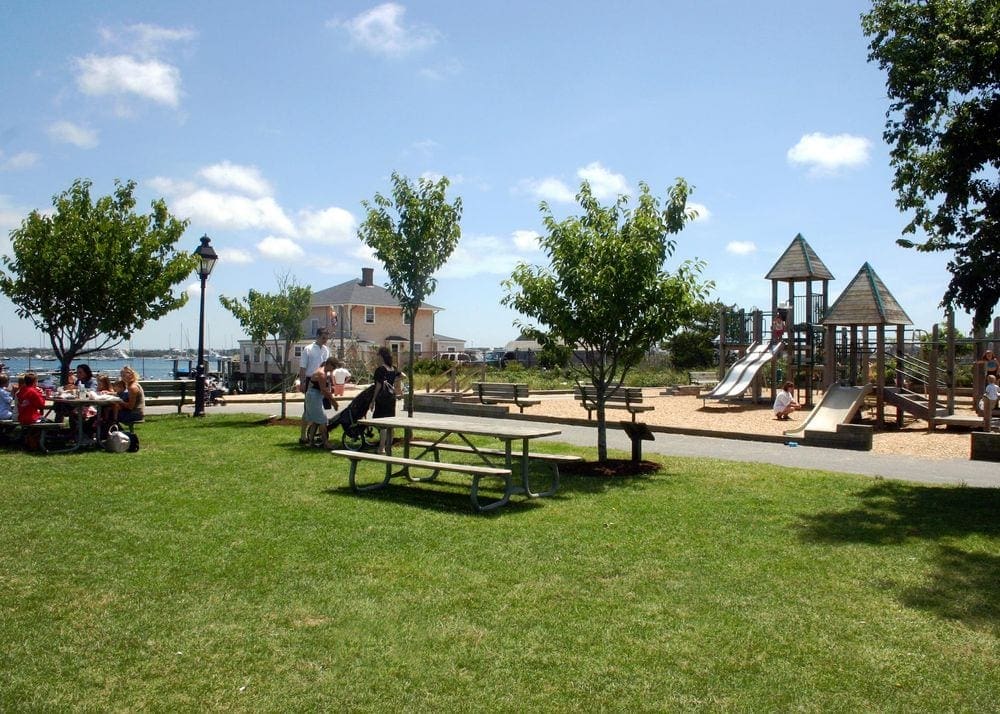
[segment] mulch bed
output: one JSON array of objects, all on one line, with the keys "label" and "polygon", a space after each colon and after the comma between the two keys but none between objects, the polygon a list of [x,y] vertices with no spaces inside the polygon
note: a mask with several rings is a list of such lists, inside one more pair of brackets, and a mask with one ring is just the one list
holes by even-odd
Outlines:
[{"label": "mulch bed", "polygon": [[560,466],[560,472],[565,475],[605,478],[624,478],[647,475],[657,472],[660,468],[659,464],[645,460],[637,462],[626,459],[610,459],[602,462],[596,461],[585,461],[565,464]]}]

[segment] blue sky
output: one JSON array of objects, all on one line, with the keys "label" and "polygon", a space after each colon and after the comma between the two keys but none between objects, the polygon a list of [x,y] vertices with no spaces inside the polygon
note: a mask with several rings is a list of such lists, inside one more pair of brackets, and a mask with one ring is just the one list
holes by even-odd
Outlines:
[{"label": "blue sky", "polygon": [[[868,260],[920,329],[943,319],[938,305],[947,283],[946,255],[922,255],[894,245],[906,220],[895,207],[887,149],[881,138],[887,104],[882,73],[869,62],[859,19],[868,2],[811,0],[570,2],[176,2],[165,3],[105,2],[7,2],[0,6],[0,251],[9,252],[8,234],[31,209],[44,209],[79,176],[93,180],[95,196],[109,194],[115,178],[137,180],[141,208],[158,196],[191,224],[183,240],[192,251],[206,233],[221,256],[206,293],[208,343],[229,348],[242,336],[238,323],[218,304],[218,296],[273,290],[283,272],[317,291],[360,275],[362,266],[381,268],[355,236],[364,200],[390,191],[389,174],[450,178],[450,194],[463,199],[462,238],[428,302],[441,307],[436,329],[478,347],[499,346],[516,336],[515,314],[497,305],[516,261],[545,264],[534,240],[542,226],[538,203],[546,199],[558,216],[576,211],[572,197],[585,177],[607,201],[645,181],[662,197],[678,175],[691,182],[700,217],[683,231],[668,269],[687,258],[703,258],[717,298],[746,308],[770,306],[770,283],[763,277],[797,233],[802,233],[836,277],[830,289],[835,298]],[[188,306],[135,335],[135,347],[185,347],[197,344],[198,286],[192,278]],[[5,345],[42,345],[40,335],[0,297]]]}]

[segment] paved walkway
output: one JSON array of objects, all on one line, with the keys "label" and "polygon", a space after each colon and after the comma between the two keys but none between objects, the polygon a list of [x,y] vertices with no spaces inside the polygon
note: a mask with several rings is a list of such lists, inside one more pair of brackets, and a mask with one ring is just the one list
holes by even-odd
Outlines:
[{"label": "paved walkway", "polygon": [[[643,452],[678,456],[716,458],[731,461],[772,464],[782,466],[855,474],[925,483],[1000,488],[1000,463],[957,459],[932,460],[829,448],[801,446],[792,447],[781,444],[719,438],[657,433],[654,441],[642,442]],[[230,398],[226,406],[208,407],[208,413],[247,413],[271,415],[279,413],[280,404],[276,402],[242,401],[240,397]],[[596,427],[562,424],[562,434],[550,440],[586,447],[597,447]],[[631,443],[625,433],[616,427],[608,430],[608,447],[631,453]],[[302,403],[300,398],[287,403],[288,418],[301,418]],[[259,395],[245,395],[244,400],[259,399]],[[174,412],[175,408],[165,407],[165,413]]]}]

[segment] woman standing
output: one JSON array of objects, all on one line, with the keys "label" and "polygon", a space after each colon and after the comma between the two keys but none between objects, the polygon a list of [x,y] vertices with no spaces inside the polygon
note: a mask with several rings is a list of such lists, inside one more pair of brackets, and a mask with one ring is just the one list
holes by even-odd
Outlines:
[{"label": "woman standing", "polygon": [[[378,351],[379,363],[375,370],[373,380],[375,389],[372,400],[374,418],[395,416],[396,399],[400,384],[399,373],[394,367],[392,353],[385,347],[380,347]],[[381,429],[380,443],[376,453],[390,454],[393,436],[391,428]]]}]

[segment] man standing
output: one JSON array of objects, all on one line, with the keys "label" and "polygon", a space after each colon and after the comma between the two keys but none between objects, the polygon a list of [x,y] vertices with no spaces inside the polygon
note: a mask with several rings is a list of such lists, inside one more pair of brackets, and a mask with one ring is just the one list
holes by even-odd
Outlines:
[{"label": "man standing", "polygon": [[[299,382],[299,390],[305,395],[309,387],[310,377],[330,358],[330,351],[326,344],[329,336],[327,328],[319,328],[315,336],[315,342],[303,349],[301,356],[298,376]],[[309,423],[303,414],[299,443],[304,445],[309,443],[307,436],[307,429]]]}]

